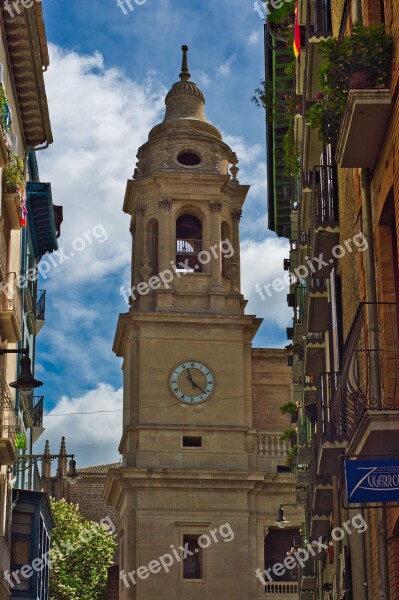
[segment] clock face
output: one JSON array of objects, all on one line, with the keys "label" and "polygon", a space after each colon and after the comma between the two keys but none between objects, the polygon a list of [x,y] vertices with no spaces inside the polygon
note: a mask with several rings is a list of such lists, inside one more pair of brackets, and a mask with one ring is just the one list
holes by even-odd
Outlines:
[{"label": "clock face", "polygon": [[206,401],[212,393],[214,388],[214,380],[213,375],[209,368],[202,363],[197,361],[187,361],[179,364],[173,371],[170,376],[169,384],[172,392],[179,400],[187,404],[197,404]]}]

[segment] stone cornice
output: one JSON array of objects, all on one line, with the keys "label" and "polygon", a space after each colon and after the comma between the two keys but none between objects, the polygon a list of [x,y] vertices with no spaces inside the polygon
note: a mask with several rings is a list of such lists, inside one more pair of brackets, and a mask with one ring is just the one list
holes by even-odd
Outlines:
[{"label": "stone cornice", "polygon": [[19,14],[15,14],[12,18],[2,4],[1,13],[1,28],[8,56],[8,65],[14,81],[14,92],[17,103],[26,145],[33,147],[47,143],[49,144],[53,142],[43,74],[49,63],[47,45],[41,7],[35,2],[31,9],[21,9]]}]

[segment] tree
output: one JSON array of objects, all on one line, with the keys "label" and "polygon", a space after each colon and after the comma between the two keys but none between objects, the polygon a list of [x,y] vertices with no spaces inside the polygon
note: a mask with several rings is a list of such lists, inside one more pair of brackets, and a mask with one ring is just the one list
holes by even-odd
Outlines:
[{"label": "tree", "polygon": [[68,502],[63,499],[59,501],[51,498],[50,502],[56,525],[51,536],[49,596],[50,600],[103,600],[105,596],[105,591],[108,569],[112,564],[116,544],[113,533],[115,528],[109,518],[102,519],[100,523],[87,520],[79,513],[79,506]]}]

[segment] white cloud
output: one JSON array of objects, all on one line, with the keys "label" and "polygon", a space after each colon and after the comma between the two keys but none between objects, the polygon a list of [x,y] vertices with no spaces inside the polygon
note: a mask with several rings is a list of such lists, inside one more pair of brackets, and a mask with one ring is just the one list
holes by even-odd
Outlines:
[{"label": "white cloud", "polygon": [[[62,268],[52,269],[49,278],[58,278],[62,284],[98,278],[123,268],[130,260],[129,218],[121,212],[127,179],[131,177],[136,163],[135,157],[138,147],[146,141],[150,129],[160,120],[164,105],[165,90],[156,84],[153,74],[139,83],[128,79],[118,68],[105,68],[102,56],[97,52],[92,55],[85,56],[50,45],[51,67],[46,75],[46,85],[54,138],[54,142],[46,152],[41,154],[39,160],[41,179],[51,181],[54,203],[64,205],[64,219],[60,244],[68,258],[74,252],[74,258],[62,263]],[[83,251],[74,251],[73,243],[76,238],[84,238],[85,232],[90,232],[101,222],[109,236],[105,243],[86,243]]]},{"label": "white cloud", "polygon": [[237,59],[237,55],[232,55],[234,56],[229,57],[226,61],[219,66],[217,70],[218,74],[224,77],[230,75],[232,66]]},{"label": "white cloud", "polygon": [[258,45],[261,40],[261,32],[258,30],[253,30],[247,39],[247,43],[250,45]]},{"label": "white cloud", "polygon": [[[79,397],[73,398],[62,396],[56,407],[44,416],[45,433],[36,444],[35,451],[42,453],[44,446],[44,440],[49,439],[51,453],[58,454],[62,435],[66,437],[67,452],[75,454],[77,467],[90,466],[118,462],[120,457],[117,450],[122,435],[122,389],[115,390],[112,386],[100,382],[96,388]],[[91,414],[69,414],[71,413],[93,413]]]},{"label": "white cloud", "polygon": [[288,257],[289,247],[287,240],[272,237],[260,242],[244,241],[241,246],[241,266],[242,290],[245,297],[249,300],[246,311],[249,314],[255,314],[259,317],[263,317],[267,322],[275,324],[282,328],[288,326],[292,320],[292,310],[286,305],[286,296],[289,292],[289,287],[285,287],[282,291],[276,292],[272,287],[268,288],[271,298],[263,288],[264,301],[255,288],[256,284],[263,286],[273,282],[277,278],[283,279],[285,273],[283,269],[283,259]]}]

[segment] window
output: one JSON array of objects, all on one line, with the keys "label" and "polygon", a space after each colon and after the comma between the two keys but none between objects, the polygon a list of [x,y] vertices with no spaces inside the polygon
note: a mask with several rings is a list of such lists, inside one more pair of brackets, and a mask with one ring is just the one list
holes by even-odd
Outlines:
[{"label": "window", "polygon": [[187,556],[183,560],[183,579],[188,580],[199,580],[203,578],[202,559],[202,550],[198,543],[198,538],[201,536],[189,534],[183,534],[183,546],[187,551]]},{"label": "window", "polygon": [[176,263],[178,271],[194,272],[198,273],[202,271],[202,265],[197,256],[202,252],[202,223],[198,218],[190,214],[184,214],[177,219],[176,224]]},{"label": "window", "polygon": [[185,166],[196,166],[200,164],[201,162],[201,158],[196,153],[189,151],[184,151],[178,155],[177,159],[179,163]]},{"label": "window", "polygon": [[201,448],[203,447],[203,443],[202,436],[191,436],[183,435],[183,447],[194,448]]}]

